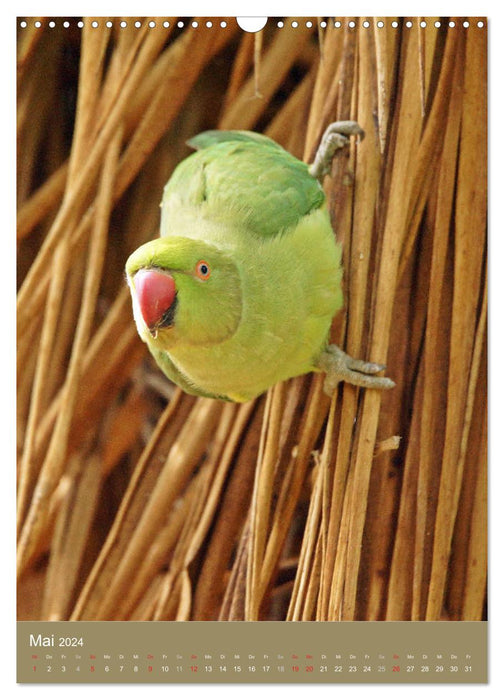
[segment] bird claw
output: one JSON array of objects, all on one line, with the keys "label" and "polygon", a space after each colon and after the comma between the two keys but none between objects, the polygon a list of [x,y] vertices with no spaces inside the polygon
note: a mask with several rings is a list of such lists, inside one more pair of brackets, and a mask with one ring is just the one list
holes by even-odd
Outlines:
[{"label": "bird claw", "polygon": [[329,125],[323,135],[315,157],[313,164],[309,166],[309,170],[310,174],[322,183],[324,176],[330,172],[331,164],[336,151],[348,145],[350,135],[356,135],[362,140],[366,134],[356,121],[338,121]]},{"label": "bird claw", "polygon": [[319,365],[320,369],[326,372],[326,376],[324,384],[324,391],[331,396],[341,380],[362,387],[376,389],[389,389],[394,387],[396,383],[387,377],[380,377],[374,376],[379,372],[385,369],[384,365],[356,359],[347,354],[336,345],[330,345],[320,358]]}]

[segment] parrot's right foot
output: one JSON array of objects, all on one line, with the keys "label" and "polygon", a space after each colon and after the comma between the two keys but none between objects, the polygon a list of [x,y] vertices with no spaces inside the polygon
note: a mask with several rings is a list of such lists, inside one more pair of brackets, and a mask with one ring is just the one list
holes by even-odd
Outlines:
[{"label": "parrot's right foot", "polygon": [[330,124],[327,128],[323,135],[314,160],[313,164],[309,166],[309,173],[322,183],[324,176],[330,173],[331,165],[333,159],[336,151],[348,145],[350,135],[357,135],[362,140],[366,134],[356,121],[338,121]]},{"label": "parrot's right foot", "polygon": [[381,377],[373,376],[386,368],[382,365],[353,358],[347,354],[336,345],[329,345],[327,349],[321,355],[318,365],[320,369],[326,372],[326,376],[324,384],[324,391],[331,396],[340,381],[345,381],[358,386],[366,388],[381,389],[389,389],[394,387],[395,383],[390,379],[386,377]]}]

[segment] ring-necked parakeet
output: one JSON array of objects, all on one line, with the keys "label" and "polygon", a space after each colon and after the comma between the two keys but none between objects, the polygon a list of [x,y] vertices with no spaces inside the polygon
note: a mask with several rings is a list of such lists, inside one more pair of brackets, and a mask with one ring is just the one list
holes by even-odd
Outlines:
[{"label": "ring-necked parakeet", "polygon": [[321,181],[329,169],[335,150],[348,142],[348,135],[362,132],[355,122],[338,122],[326,129],[313,166],[307,166],[264,135],[240,131],[207,131],[188,141],[197,151],[179,164],[165,187],[161,205],[161,237],[143,245],[130,256],[125,267],[137,330],[166,376],[190,394],[244,402],[260,394],[279,381],[314,371],[326,371],[325,390],[331,392],[340,380],[371,388],[388,388],[395,385],[389,378],[373,376],[385,367],[355,360],[327,341],[332,319],[343,304],[341,252],[332,230]]}]

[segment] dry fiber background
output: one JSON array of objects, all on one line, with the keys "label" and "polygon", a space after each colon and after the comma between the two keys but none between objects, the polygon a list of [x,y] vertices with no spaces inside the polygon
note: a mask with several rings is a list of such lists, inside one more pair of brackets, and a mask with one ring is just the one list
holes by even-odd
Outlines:
[{"label": "dry fiber background", "polygon": [[[243,33],[233,19],[183,23],[127,19],[127,27],[85,17],[83,28],[43,19],[38,29],[30,17],[18,41],[18,511],[19,619],[99,619],[478,620],[485,617],[487,552],[486,381],[486,23],[441,20],[441,27],[386,18],[380,27],[377,19],[340,18],[341,23],[285,19],[283,29],[273,20],[257,35]],[[189,152],[184,140],[205,128],[253,129],[267,133],[300,158],[311,160],[324,128],[335,119],[357,119],[367,137],[340,155],[325,183],[336,233],[344,248],[346,309],[334,323],[333,339],[353,355],[385,362],[398,387],[386,394],[343,385],[331,399],[323,394],[321,376],[297,377],[244,406],[191,397],[171,386],[154,366],[136,332],[123,273],[125,259],[138,245],[157,235],[162,187],[176,164]]]}]

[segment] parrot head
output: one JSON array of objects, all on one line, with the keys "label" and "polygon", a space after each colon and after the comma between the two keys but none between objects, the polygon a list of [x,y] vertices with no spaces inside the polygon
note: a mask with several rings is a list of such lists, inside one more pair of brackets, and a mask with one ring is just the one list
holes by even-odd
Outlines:
[{"label": "parrot head", "polygon": [[202,241],[176,236],[171,236],[151,241],[143,245],[130,256],[126,265],[126,275],[132,298],[134,316],[139,334],[144,341],[160,350],[167,350],[179,344],[190,345],[216,344],[223,341],[235,332],[242,315],[242,304],[240,276],[234,263],[228,255],[215,246]]}]

